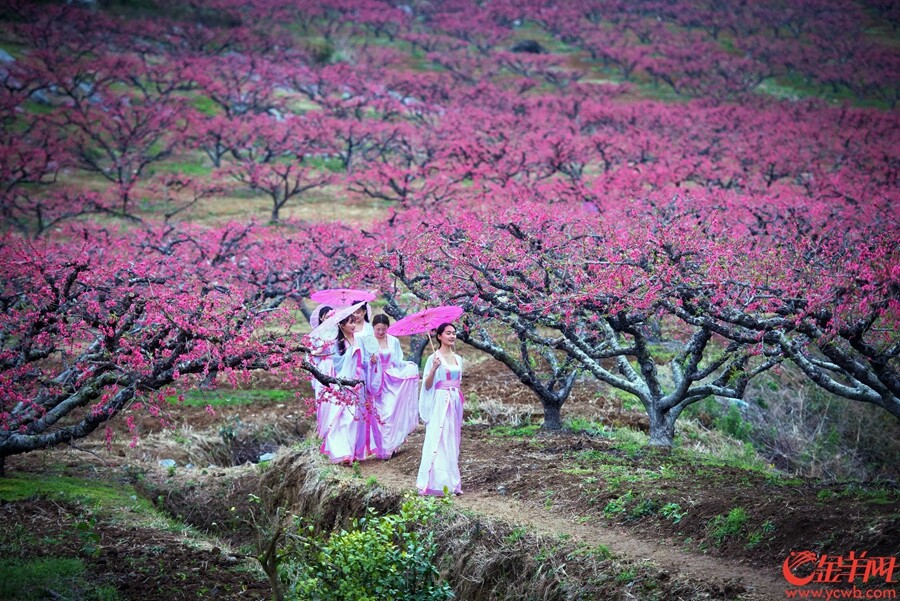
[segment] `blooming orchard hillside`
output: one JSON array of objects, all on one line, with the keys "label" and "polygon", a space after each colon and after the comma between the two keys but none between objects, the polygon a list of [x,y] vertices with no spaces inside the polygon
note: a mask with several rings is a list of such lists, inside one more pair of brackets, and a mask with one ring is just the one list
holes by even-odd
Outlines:
[{"label": "blooming orchard hillside", "polygon": [[[707,2],[454,2],[396,4],[374,1],[152,3],[135,12],[16,2],[2,10],[0,85],[3,251],[2,382],[11,391],[0,409],[0,457],[87,435],[138,397],[145,402],[181,374],[196,373],[209,384],[216,374],[297,366],[302,350],[290,305],[317,288],[339,285],[379,286],[395,318],[424,305],[452,302],[466,307],[461,339],[499,359],[543,401],[547,428],[560,427],[560,411],[579,373],[638,397],[650,417],[652,443],[671,446],[676,419],[687,406],[710,396],[740,399],[752,378],[783,363],[793,363],[813,382],[834,394],[900,415],[897,335],[900,143],[898,53],[887,37],[897,30],[898,13],[883,3],[845,3],[835,9],[800,0],[759,3],[731,11]],[[370,209],[362,225],[322,224],[325,208]],[[663,365],[652,351],[661,343],[675,349]],[[242,223],[222,225],[225,212]]]}]

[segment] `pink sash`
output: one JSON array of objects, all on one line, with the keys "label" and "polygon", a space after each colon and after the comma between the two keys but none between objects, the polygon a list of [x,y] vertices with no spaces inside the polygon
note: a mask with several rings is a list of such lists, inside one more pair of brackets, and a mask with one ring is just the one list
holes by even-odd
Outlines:
[{"label": "pink sash", "polygon": [[458,380],[452,380],[449,379],[445,380],[440,380],[435,383],[435,390],[455,390],[459,392],[460,400],[464,405],[465,399],[460,388],[461,382]]}]

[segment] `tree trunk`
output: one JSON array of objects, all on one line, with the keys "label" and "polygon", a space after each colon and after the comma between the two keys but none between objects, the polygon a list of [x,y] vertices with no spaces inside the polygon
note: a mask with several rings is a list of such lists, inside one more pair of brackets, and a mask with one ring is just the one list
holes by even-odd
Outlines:
[{"label": "tree trunk", "polygon": [[650,436],[649,445],[655,447],[662,447],[671,448],[674,442],[675,428],[675,422],[679,413],[671,410],[662,410],[654,406],[647,410],[650,422]]},{"label": "tree trunk", "polygon": [[422,361],[422,357],[426,348],[428,348],[428,342],[427,338],[416,336],[414,336],[411,341],[410,361],[421,368]]},{"label": "tree trunk", "polygon": [[562,428],[561,417],[561,407],[558,403],[543,402],[544,421],[541,427],[541,429],[553,431],[557,431]]}]

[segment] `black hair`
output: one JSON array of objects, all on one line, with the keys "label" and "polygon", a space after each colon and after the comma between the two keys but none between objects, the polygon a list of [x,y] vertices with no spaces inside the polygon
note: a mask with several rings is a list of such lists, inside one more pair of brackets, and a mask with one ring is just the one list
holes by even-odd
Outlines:
[{"label": "black hair", "polygon": [[[364,301],[357,301],[362,303],[361,307],[357,310],[358,312],[361,308],[364,311],[363,316],[363,320],[367,322],[369,321],[368,311],[368,307],[366,302]],[[355,304],[357,303],[352,303]]]},{"label": "black hair", "polygon": [[332,307],[324,305],[320,307],[318,311],[318,315],[319,323],[325,318],[325,314],[333,309],[332,308]]},{"label": "black hair", "polygon": [[390,325],[390,319],[386,314],[380,313],[373,317],[372,324],[374,326],[379,324]]},{"label": "black hair", "polygon": [[435,336],[438,337],[444,332],[447,327],[454,327],[454,330],[456,330],[456,326],[452,323],[446,322],[439,325],[435,330]]},{"label": "black hair", "polygon": [[347,347],[346,342],[346,338],[344,334],[343,329],[339,326],[346,324],[352,315],[352,314],[347,316],[339,322],[338,327],[338,332],[336,340],[338,345],[338,354],[343,355]]}]

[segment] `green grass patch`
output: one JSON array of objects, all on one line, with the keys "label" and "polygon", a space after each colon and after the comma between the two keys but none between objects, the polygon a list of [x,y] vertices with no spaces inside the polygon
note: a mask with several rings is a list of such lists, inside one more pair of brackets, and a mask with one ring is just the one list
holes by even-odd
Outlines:
[{"label": "green grass patch", "polygon": [[672,350],[661,344],[649,344],[648,349],[655,362],[662,364],[667,364],[680,355],[680,351]]},{"label": "green grass patch", "polygon": [[219,105],[209,97],[202,95],[196,95],[191,101],[191,105],[199,112],[208,116],[214,116],[222,112],[223,112]]},{"label": "green grass patch", "polygon": [[552,54],[572,54],[582,51],[577,47],[566,43],[558,39],[539,24],[532,21],[525,21],[521,26],[514,29],[506,41],[504,45],[511,47],[517,42],[524,40],[532,40],[537,41],[548,52]]},{"label": "green grass patch", "polygon": [[864,503],[879,505],[886,505],[897,504],[900,500],[900,492],[879,487],[873,488],[869,488],[855,484],[850,484],[837,494],[842,497],[854,498]]},{"label": "green grass patch", "polygon": [[[208,405],[214,407],[224,407],[250,405],[254,403],[291,402],[296,400],[295,393],[291,391],[268,389],[209,391],[193,389],[183,392],[183,405],[191,407],[204,407]],[[179,404],[179,399],[177,395],[173,395],[166,398],[167,402],[171,404]]]},{"label": "green grass patch", "polygon": [[[85,576],[86,569],[82,560],[74,558],[43,557],[30,559],[0,559],[0,599],[11,601],[40,601],[51,598],[57,599],[78,599],[84,601],[115,601],[121,598],[113,586],[97,586],[96,583],[88,582]],[[48,596],[48,591],[54,591],[58,596]]]},{"label": "green grass patch", "polygon": [[747,537],[747,542],[745,546],[746,548],[750,549],[754,548],[766,540],[772,538],[772,534],[777,529],[771,520],[766,520],[759,528],[750,532]]},{"label": "green grass patch", "polygon": [[345,170],[342,162],[339,158],[331,157],[323,157],[315,156],[304,159],[304,162],[310,166],[323,171],[327,171],[335,173],[341,173]]},{"label": "green grass patch", "polygon": [[499,437],[530,437],[535,435],[535,434],[540,428],[540,424],[530,424],[532,425],[516,426],[496,426],[488,431],[493,435]]},{"label": "green grass patch", "polygon": [[51,114],[58,110],[53,106],[32,100],[28,100],[23,103],[24,108],[28,113],[44,115]]},{"label": "green grass patch", "polygon": [[581,417],[572,417],[564,420],[564,427],[574,433],[584,433],[590,436],[607,436],[607,431],[601,423],[592,421]]},{"label": "green grass patch", "polygon": [[670,502],[659,508],[659,515],[669,520],[674,524],[678,524],[688,512],[682,509],[678,503]]},{"label": "green grass patch", "polygon": [[[102,518],[111,523],[124,523],[133,528],[149,528],[179,533],[193,537],[197,534],[191,527],[171,519],[159,512],[149,500],[142,496],[130,485],[122,483],[110,484],[91,479],[57,475],[43,475],[22,474],[11,477],[0,479],[0,502],[19,502],[37,498],[43,498],[72,504],[80,507],[83,515],[82,521],[72,521],[72,529],[78,529],[81,522]],[[4,546],[8,537],[0,539],[0,549]]]},{"label": "green grass patch", "polygon": [[612,388],[611,393],[613,397],[621,402],[623,410],[631,410],[642,411],[645,409],[643,404],[637,396],[631,393],[616,388]]},{"label": "green grass patch", "polygon": [[626,452],[630,455],[635,456],[641,452],[648,444],[649,440],[649,436],[639,431],[628,428],[617,428],[612,431],[613,446],[618,449]]},{"label": "green grass patch", "polygon": [[157,164],[148,170],[148,175],[153,175],[159,173],[175,173],[190,176],[204,177],[209,176],[214,169],[210,166],[195,162],[185,161],[165,161]]},{"label": "green grass patch", "polygon": [[710,535],[716,546],[721,546],[727,539],[739,537],[744,529],[749,517],[746,511],[740,507],[735,507],[726,516],[718,515],[710,520],[707,527]]},{"label": "green grass patch", "polygon": [[124,484],[113,486],[92,480],[63,476],[55,476],[22,474],[0,480],[0,500],[7,502],[19,501],[40,497],[75,503],[97,510],[117,511],[123,509],[141,513],[157,513],[151,502],[139,495],[131,486]]}]

